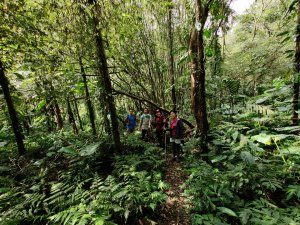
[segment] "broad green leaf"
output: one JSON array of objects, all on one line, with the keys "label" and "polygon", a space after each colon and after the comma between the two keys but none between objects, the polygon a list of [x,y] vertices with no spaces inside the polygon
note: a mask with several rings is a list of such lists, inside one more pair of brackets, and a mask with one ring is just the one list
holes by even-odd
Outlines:
[{"label": "broad green leaf", "polygon": [[225,155],[220,155],[216,157],[211,160],[212,164],[213,163],[219,162],[227,158],[227,156]]},{"label": "broad green leaf", "polygon": [[217,208],[221,213],[225,213],[226,214],[234,217],[238,217],[234,211],[228,208],[224,207],[217,207]]},{"label": "broad green leaf", "polygon": [[272,135],[272,137],[271,137],[274,142],[277,142],[281,140],[285,139],[289,137],[292,137],[292,135],[279,134],[277,135]]},{"label": "broad green leaf", "polygon": [[255,160],[253,155],[249,152],[245,151],[242,151],[240,155],[243,161],[245,162],[249,165],[251,165],[255,164]]},{"label": "broad green leaf", "polygon": [[72,155],[77,155],[78,154],[77,151],[70,147],[63,147],[59,149],[58,152],[63,153],[69,154]]},{"label": "broad green leaf", "polygon": [[97,142],[86,146],[80,151],[79,155],[82,156],[88,156],[94,154],[102,143],[103,142]]},{"label": "broad green leaf", "polygon": [[251,210],[247,209],[244,209],[243,211],[239,213],[239,218],[240,216],[243,225],[246,225],[247,224],[251,214]]},{"label": "broad green leaf", "polygon": [[266,145],[272,145],[272,139],[271,135],[268,135],[264,133],[261,133],[261,134],[253,136],[251,138],[252,141],[256,141],[262,143]]},{"label": "broad green leaf", "polygon": [[187,61],[189,58],[189,52],[185,52],[180,58],[178,62],[177,61],[177,65],[183,64],[182,63]]},{"label": "broad green leaf", "polygon": [[291,126],[287,127],[275,128],[276,131],[283,132],[281,131],[290,132],[295,132],[300,131],[300,126]]},{"label": "broad green leaf", "polygon": [[100,217],[99,217],[94,221],[95,225],[104,225],[105,223],[105,219]]},{"label": "broad green leaf", "polygon": [[238,131],[235,131],[232,135],[233,140],[236,141],[237,138],[239,133]]},{"label": "broad green leaf", "polygon": [[249,146],[252,151],[259,152],[264,152],[264,149],[263,149],[259,147],[251,141],[249,139],[248,144]]},{"label": "broad green leaf", "polygon": [[118,199],[119,199],[127,195],[128,191],[129,190],[124,189],[126,190],[123,190],[117,193],[113,196],[113,198]]},{"label": "broad green leaf", "polygon": [[245,147],[248,141],[248,139],[245,135],[241,134],[240,137],[240,141],[239,148],[241,148]]},{"label": "broad green leaf", "polygon": [[282,154],[287,155],[291,154],[289,155],[300,155],[300,146],[288,146],[290,147],[283,148],[280,152]]},{"label": "broad green leaf", "polygon": [[46,104],[46,100],[43,100],[39,102],[36,108],[36,111],[40,111]]},{"label": "broad green leaf", "polygon": [[263,103],[269,99],[269,96],[265,96],[267,97],[264,97],[260,99],[259,98],[256,102],[256,104],[260,104]]}]

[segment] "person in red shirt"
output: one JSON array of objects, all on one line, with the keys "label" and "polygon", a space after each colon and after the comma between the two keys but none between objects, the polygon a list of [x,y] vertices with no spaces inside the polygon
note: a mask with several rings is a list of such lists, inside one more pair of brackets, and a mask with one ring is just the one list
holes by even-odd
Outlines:
[{"label": "person in red shirt", "polygon": [[154,123],[155,123],[156,134],[158,142],[160,147],[164,148],[163,137],[163,133],[165,128],[164,124],[165,126],[165,120],[162,114],[158,108],[156,111],[155,119]]}]

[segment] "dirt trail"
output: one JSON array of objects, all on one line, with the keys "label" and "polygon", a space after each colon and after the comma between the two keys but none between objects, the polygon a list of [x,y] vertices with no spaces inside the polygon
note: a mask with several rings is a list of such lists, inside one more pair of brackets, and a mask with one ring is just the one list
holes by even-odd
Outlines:
[{"label": "dirt trail", "polygon": [[166,192],[168,197],[164,206],[160,214],[160,218],[158,222],[159,225],[191,225],[189,215],[185,212],[185,208],[188,206],[187,199],[181,196],[183,192],[180,187],[184,182],[186,178],[186,174],[185,174],[180,162],[176,162],[172,161],[172,157],[173,156],[169,155],[167,161],[167,169],[165,178],[166,182],[171,186]]}]

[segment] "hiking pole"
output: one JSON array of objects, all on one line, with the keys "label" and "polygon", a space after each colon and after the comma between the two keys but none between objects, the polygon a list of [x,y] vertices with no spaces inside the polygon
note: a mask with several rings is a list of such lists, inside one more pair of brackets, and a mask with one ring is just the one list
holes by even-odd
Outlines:
[{"label": "hiking pole", "polygon": [[167,161],[167,140],[166,129],[164,132],[164,141],[165,155],[165,161]]}]

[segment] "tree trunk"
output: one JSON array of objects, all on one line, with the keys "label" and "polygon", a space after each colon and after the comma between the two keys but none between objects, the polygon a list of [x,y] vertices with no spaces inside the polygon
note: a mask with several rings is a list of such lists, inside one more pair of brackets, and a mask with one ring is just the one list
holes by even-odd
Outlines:
[{"label": "tree trunk", "polygon": [[17,115],[17,113],[14,107],[13,102],[11,97],[9,88],[9,84],[8,80],[5,75],[3,65],[1,59],[0,61],[0,85],[1,85],[5,100],[6,100],[7,105],[10,118],[12,126],[15,136],[18,148],[18,151],[19,155],[24,155],[25,153],[25,149],[23,141],[23,136],[21,130],[21,129]]},{"label": "tree trunk", "polygon": [[[112,129],[112,134],[115,146],[115,149],[117,153],[121,153],[121,148],[120,135],[118,125],[118,120],[115,106],[114,99],[112,93],[112,86],[109,74],[105,52],[105,50],[103,44],[102,33],[99,27],[99,21],[96,14],[96,12],[94,9],[93,14],[94,12],[93,19],[93,25],[95,36],[97,54],[102,77],[101,78],[102,84],[106,95],[105,96],[104,102],[107,103],[110,113]],[[89,4],[94,4],[94,0],[89,0]],[[97,6],[96,4],[95,7]],[[108,118],[103,118],[106,119]]]},{"label": "tree trunk", "polygon": [[51,80],[47,81],[46,79],[45,86],[46,84],[46,88],[48,84],[50,88],[50,98],[52,101],[53,108],[56,125],[56,129],[58,130],[61,130],[63,127],[63,120],[61,115],[61,111],[58,104],[56,97],[55,90]]},{"label": "tree trunk", "polygon": [[173,2],[174,1],[170,0],[170,5],[168,15],[168,30],[169,48],[169,72],[171,79],[172,90],[171,88],[172,96],[172,106],[173,110],[176,110],[177,106],[176,98],[175,79],[174,61],[173,50],[173,37],[172,20],[172,16]]},{"label": "tree trunk", "polygon": [[78,134],[78,129],[76,125],[76,123],[73,112],[72,111],[71,105],[69,99],[65,100],[67,101],[67,108],[69,120],[70,125],[71,124],[73,131],[74,134]]},{"label": "tree trunk", "polygon": [[[84,130],[82,122],[78,108],[78,106],[76,100],[73,101],[73,102],[76,114],[79,122],[80,128],[83,132]],[[75,99],[75,95],[73,95],[74,100]]]},{"label": "tree trunk", "polygon": [[90,98],[89,90],[88,89],[86,76],[83,65],[81,57],[80,56],[79,61],[80,67],[84,85],[85,88],[86,100],[87,109],[89,113],[89,117],[92,129],[93,135],[96,135],[95,117],[94,111]]},{"label": "tree trunk", "polygon": [[[206,143],[206,138],[209,127],[207,117],[206,105],[205,88],[205,57],[204,48],[203,31],[205,23],[207,19],[209,9],[207,4],[202,5],[200,0],[196,0],[196,15],[195,22],[192,29],[189,45],[189,52],[192,58],[191,65],[191,86],[192,108],[195,119],[196,119],[197,127],[196,133],[201,137],[202,142]],[[197,30],[195,29],[197,25]]]},{"label": "tree trunk", "polygon": [[300,69],[300,0],[298,0],[298,8],[297,19],[296,38],[296,44],[295,63],[295,75],[293,87],[293,114],[292,121],[293,125],[298,125],[299,117],[298,119],[299,101],[299,89]]},{"label": "tree trunk", "polygon": [[57,125],[56,129],[59,130],[61,130],[63,127],[63,122],[60,109],[56,99],[53,102],[54,111],[55,115],[55,118]]}]

